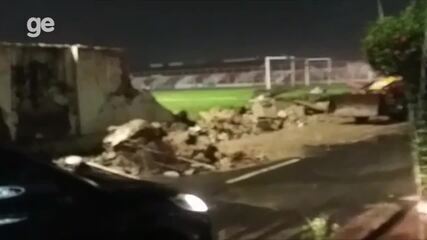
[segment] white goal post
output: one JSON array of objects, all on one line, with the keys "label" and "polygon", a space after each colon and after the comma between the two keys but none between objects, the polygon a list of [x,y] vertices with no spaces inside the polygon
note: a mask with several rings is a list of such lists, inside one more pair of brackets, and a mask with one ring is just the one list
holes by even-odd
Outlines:
[{"label": "white goal post", "polygon": [[295,57],[293,56],[269,56],[265,57],[265,84],[266,90],[271,90],[272,85],[271,84],[271,61],[279,61],[277,60],[286,61],[290,61],[291,81],[291,85],[294,86],[295,84],[296,73],[295,64]]},{"label": "white goal post", "polygon": [[332,79],[332,59],[330,58],[307,58],[306,60],[305,58],[304,69],[304,75],[305,77],[304,82],[306,86],[309,86],[310,84],[311,79],[310,74],[310,63],[317,62],[322,62],[326,63],[327,67],[327,84],[330,84]]}]

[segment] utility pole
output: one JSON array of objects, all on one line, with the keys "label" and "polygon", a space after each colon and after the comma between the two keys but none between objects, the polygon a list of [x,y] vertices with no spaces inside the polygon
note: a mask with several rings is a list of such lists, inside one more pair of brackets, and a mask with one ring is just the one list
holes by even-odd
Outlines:
[{"label": "utility pole", "polygon": [[381,20],[384,18],[384,13],[383,6],[381,0],[377,0],[377,5],[378,15],[378,19]]}]

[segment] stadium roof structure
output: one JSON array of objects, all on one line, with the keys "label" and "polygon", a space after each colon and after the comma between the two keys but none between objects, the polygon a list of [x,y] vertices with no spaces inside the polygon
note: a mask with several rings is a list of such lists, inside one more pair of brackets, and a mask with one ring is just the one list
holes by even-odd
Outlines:
[{"label": "stadium roof structure", "polygon": [[158,63],[152,63],[147,66],[142,70],[142,74],[149,72],[152,73],[152,72],[181,71],[193,71],[211,69],[229,69],[253,67],[262,67],[264,64],[264,57],[249,57],[247,58],[237,58],[221,59],[205,61],[182,62]]},{"label": "stadium roof structure", "polygon": [[20,47],[28,47],[49,48],[67,48],[76,47],[84,49],[101,50],[124,51],[123,50],[122,48],[113,47],[97,46],[92,46],[81,44],[75,43],[77,44],[72,44],[64,43],[66,44],[60,43],[32,43],[12,42],[8,42],[4,41],[0,43],[1,46]]}]

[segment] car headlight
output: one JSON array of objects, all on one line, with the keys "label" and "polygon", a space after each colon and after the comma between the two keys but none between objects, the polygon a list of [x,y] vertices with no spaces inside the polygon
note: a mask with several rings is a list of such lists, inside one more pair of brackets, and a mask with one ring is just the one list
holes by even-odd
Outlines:
[{"label": "car headlight", "polygon": [[194,195],[190,194],[177,194],[179,195],[175,196],[172,200],[175,204],[184,209],[189,211],[198,212],[206,212],[208,211],[208,207],[204,201],[200,198]]}]

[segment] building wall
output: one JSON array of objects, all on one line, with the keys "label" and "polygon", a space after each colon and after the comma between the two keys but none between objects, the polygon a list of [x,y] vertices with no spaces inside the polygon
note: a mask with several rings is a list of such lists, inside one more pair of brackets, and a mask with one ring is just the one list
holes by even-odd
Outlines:
[{"label": "building wall", "polygon": [[138,91],[131,86],[127,68],[120,51],[104,48],[77,47],[77,45],[11,44],[0,44],[0,144],[4,142],[14,140],[25,145],[37,141],[41,143],[59,142],[73,135],[81,135],[104,132],[108,126],[124,123],[135,118],[141,118],[151,121],[169,121],[173,119],[173,114],[157,103],[150,93],[146,91]]},{"label": "building wall", "polygon": [[172,114],[155,101],[149,92],[142,92],[138,91],[132,87],[125,63],[121,56],[121,52],[105,50],[96,51],[89,49],[79,49],[77,68],[76,72],[77,76],[76,80],[79,106],[80,134],[89,134],[104,131],[108,126],[122,124],[134,118],[142,118],[151,121],[168,121],[172,120]]},{"label": "building wall", "polygon": [[57,139],[72,134],[72,125],[75,125],[76,118],[70,119],[70,110],[76,107],[75,97],[74,78],[70,70],[74,63],[69,60],[70,54],[66,48],[11,45],[0,45],[0,62],[1,82],[0,88],[1,94],[0,101],[4,114],[3,118],[7,123],[11,135],[13,139],[24,143],[33,141],[35,139]]},{"label": "building wall", "polygon": [[12,104],[11,78],[11,54],[9,48],[0,47],[0,108],[0,142],[7,142],[11,140],[11,135],[10,128],[13,127]]},{"label": "building wall", "polygon": [[105,129],[105,122],[109,122],[106,118],[99,122],[98,116],[102,105],[106,102],[109,95],[115,91],[120,86],[121,78],[121,69],[119,57],[115,54],[104,52],[99,52],[91,50],[79,49],[76,73],[76,79],[79,107],[80,133],[86,134]]}]

